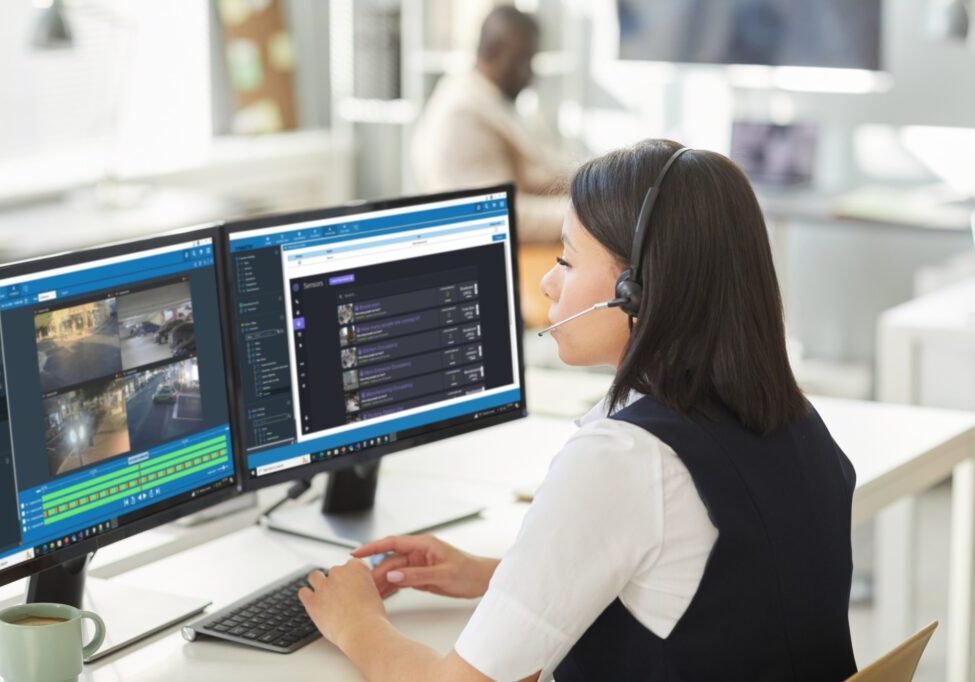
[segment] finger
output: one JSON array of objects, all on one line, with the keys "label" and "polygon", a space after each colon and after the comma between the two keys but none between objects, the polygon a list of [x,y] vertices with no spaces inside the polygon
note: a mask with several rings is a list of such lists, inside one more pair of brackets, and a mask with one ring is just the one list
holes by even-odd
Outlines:
[{"label": "finger", "polygon": [[352,555],[358,558],[366,557],[371,555],[389,552],[406,553],[413,551],[422,551],[428,549],[430,545],[430,536],[390,536],[385,538],[365,544],[353,551]]},{"label": "finger", "polygon": [[[386,575],[379,577],[374,577],[373,579],[376,589],[382,592],[388,589],[397,587],[397,584],[389,581]],[[398,570],[397,568],[392,570]]]},{"label": "finger", "polygon": [[379,590],[380,596],[384,599],[399,591],[399,587],[396,585],[388,583],[384,583],[382,587]]},{"label": "finger", "polygon": [[377,583],[376,586],[378,592],[380,596],[384,599],[388,596],[399,589],[397,586],[389,583],[384,580],[380,583]]},{"label": "finger", "polygon": [[353,558],[348,560],[344,566],[351,569],[359,571],[371,572],[371,568],[366,561],[357,558]]},{"label": "finger", "polygon": [[398,587],[418,587],[442,584],[448,576],[447,569],[441,565],[429,567],[405,567],[391,571],[386,574],[387,581]]},{"label": "finger", "polygon": [[382,562],[372,570],[373,576],[376,580],[385,579],[386,574],[390,571],[410,565],[410,557],[403,555],[395,555]]},{"label": "finger", "polygon": [[314,593],[307,587],[301,587],[298,591],[298,597],[302,604],[307,607],[313,598]]},{"label": "finger", "polygon": [[310,586],[316,591],[321,590],[325,585],[326,578],[323,572],[319,570],[314,570],[308,574],[307,579]]}]

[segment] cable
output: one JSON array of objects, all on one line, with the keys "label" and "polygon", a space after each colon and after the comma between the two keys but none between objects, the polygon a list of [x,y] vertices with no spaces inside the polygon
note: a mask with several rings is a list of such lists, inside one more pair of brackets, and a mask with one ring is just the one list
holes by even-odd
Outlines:
[{"label": "cable", "polygon": [[306,492],[311,486],[311,479],[300,479],[290,486],[285,496],[263,511],[261,513],[259,518],[263,520],[270,516],[276,510],[281,506],[290,500],[296,499]]}]

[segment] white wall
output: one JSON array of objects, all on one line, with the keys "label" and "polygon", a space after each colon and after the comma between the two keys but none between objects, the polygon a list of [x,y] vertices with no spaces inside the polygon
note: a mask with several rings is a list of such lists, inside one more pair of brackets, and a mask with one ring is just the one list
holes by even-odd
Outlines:
[{"label": "white wall", "polygon": [[[855,94],[732,87],[723,67],[609,63],[599,58],[612,54],[614,26],[607,26],[604,15],[612,13],[612,0],[573,3],[592,38],[593,72],[586,94],[587,116],[579,133],[599,152],[646,137],[667,136],[695,145],[727,152],[732,118],[744,117],[815,122],[821,129],[816,185],[835,190],[871,180],[857,154],[870,154],[873,173],[883,172],[883,179],[934,181],[935,177],[901,148],[853,146],[857,127],[873,123],[887,126],[924,125],[975,127],[975,35],[968,45],[930,41],[925,30],[933,0],[884,0],[884,58],[890,82],[888,90]],[[946,234],[892,227],[795,223],[790,235],[788,280],[790,331],[799,337],[808,356],[872,364],[876,318],[882,310],[913,297],[913,276],[918,267],[938,263],[972,246],[970,234]],[[887,144],[896,144],[897,134],[886,136]]]},{"label": "white wall", "polygon": [[89,0],[64,3],[76,43],[73,49],[39,52],[31,48],[30,41],[41,10],[28,0],[4,0],[0,28],[0,130],[0,167],[49,159],[53,165],[78,165],[91,173],[118,172],[149,172],[184,163],[210,141],[210,108],[207,27],[207,3],[200,0]]}]

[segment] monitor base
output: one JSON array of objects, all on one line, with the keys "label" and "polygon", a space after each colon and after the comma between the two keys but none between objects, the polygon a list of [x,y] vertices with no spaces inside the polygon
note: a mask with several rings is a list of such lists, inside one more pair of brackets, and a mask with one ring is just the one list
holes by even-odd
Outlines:
[{"label": "monitor base", "polygon": [[379,484],[374,505],[367,509],[341,512],[322,512],[330,506],[317,499],[308,504],[282,509],[262,519],[263,526],[271,529],[346,547],[357,547],[366,542],[392,535],[413,534],[430,530],[457,521],[478,516],[485,507],[472,501],[457,499],[444,494],[445,482],[420,477],[407,476],[403,477],[384,477]]},{"label": "monitor base", "polygon": [[[85,659],[86,663],[93,662],[165,629],[182,622],[203,611],[211,602],[205,599],[148,590],[120,584],[113,580],[105,580],[89,577],[86,583],[82,608],[96,612],[105,622],[106,632],[104,643],[92,656]],[[85,642],[91,637],[93,627],[85,620]]]},{"label": "monitor base", "polygon": [[[102,618],[106,627],[105,639],[98,651],[85,659],[86,663],[100,659],[126,646],[183,621],[204,610],[212,602],[208,600],[147,590],[122,584],[117,580],[98,579],[87,576],[87,567],[92,555],[88,554],[67,561],[32,576],[28,583],[26,603],[49,602],[66,604],[94,612]],[[85,642],[91,639],[94,629],[87,619],[83,624]]]}]

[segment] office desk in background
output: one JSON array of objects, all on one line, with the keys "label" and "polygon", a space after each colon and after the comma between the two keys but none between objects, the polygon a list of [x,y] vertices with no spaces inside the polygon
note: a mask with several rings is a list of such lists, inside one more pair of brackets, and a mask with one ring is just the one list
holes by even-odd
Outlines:
[{"label": "office desk in background", "polygon": [[756,187],[756,192],[768,225],[776,267],[784,300],[788,301],[787,283],[790,266],[789,250],[790,234],[795,223],[818,225],[843,225],[879,230],[902,230],[948,234],[965,234],[970,230],[975,201],[952,201],[943,187],[926,185],[893,186],[879,185],[864,185],[844,191],[824,191],[811,187]]},{"label": "office desk in background", "polygon": [[[918,298],[885,311],[880,317],[877,327],[877,396],[885,402],[950,407],[969,407],[975,404],[975,280],[968,280]],[[975,593],[975,466],[968,461],[944,477],[951,479],[952,508],[950,532],[951,552],[947,631],[950,680],[967,680],[972,673],[971,649],[973,636],[971,606]],[[908,624],[915,625],[913,600],[900,595],[910,594],[904,584],[914,580],[916,571],[917,508],[912,498],[906,498],[885,512],[878,526],[878,566],[896,567],[886,591],[897,598],[889,612],[888,625],[902,633]],[[955,381],[945,382],[943,377],[953,377]]]},{"label": "office desk in background", "polygon": [[807,222],[850,222],[885,229],[900,227],[911,229],[953,232],[964,232],[970,229],[971,214],[975,209],[975,202],[957,195],[944,186],[935,184],[923,185],[899,185],[865,184],[842,191],[827,192],[809,187],[790,188],[758,187],[757,194],[765,215],[774,220],[799,220]]},{"label": "office desk in background", "polygon": [[98,205],[93,188],[104,179],[102,167],[86,158],[41,157],[0,163],[0,262],[143,236],[161,231],[259,213],[281,212],[340,205],[353,198],[351,163],[354,145],[348,135],[331,130],[303,130],[256,136],[217,136],[195,155],[160,171],[144,172],[123,179],[149,190],[141,198],[124,191],[118,209]]},{"label": "office desk in background", "polygon": [[71,251],[114,242],[150,236],[157,233],[189,226],[218,221],[241,212],[240,206],[228,200],[196,191],[171,187],[141,186],[133,189],[130,206],[110,207],[99,205],[92,190],[80,190],[56,199],[6,209],[0,213],[0,264],[64,251]]},{"label": "office desk in background", "polygon": [[[440,482],[454,494],[480,500],[489,507],[482,518],[438,529],[437,535],[472,552],[500,556],[514,538],[527,505],[513,501],[512,489],[529,481],[540,481],[559,446],[575,427],[565,416],[537,416],[401,453],[385,462],[380,491],[385,480]],[[917,493],[957,463],[971,457],[975,446],[975,415],[961,412],[826,399],[813,400],[837,440],[852,459],[860,475],[854,501],[854,522],[861,522],[898,497]],[[361,677],[333,646],[322,640],[286,657],[212,640],[186,643],[174,628],[149,640],[87,667],[82,679],[96,682],[126,680],[185,680],[190,682],[220,680],[357,680]],[[126,584],[155,587],[211,598],[216,609],[302,564],[328,564],[346,561],[348,551],[251,526],[112,578]],[[387,601],[392,619],[407,635],[448,652],[475,607],[475,601],[449,599],[407,590]],[[542,373],[531,371],[528,376],[529,394],[573,396],[588,395],[605,384],[607,377],[566,372]],[[574,399],[547,404],[575,409]]]}]

